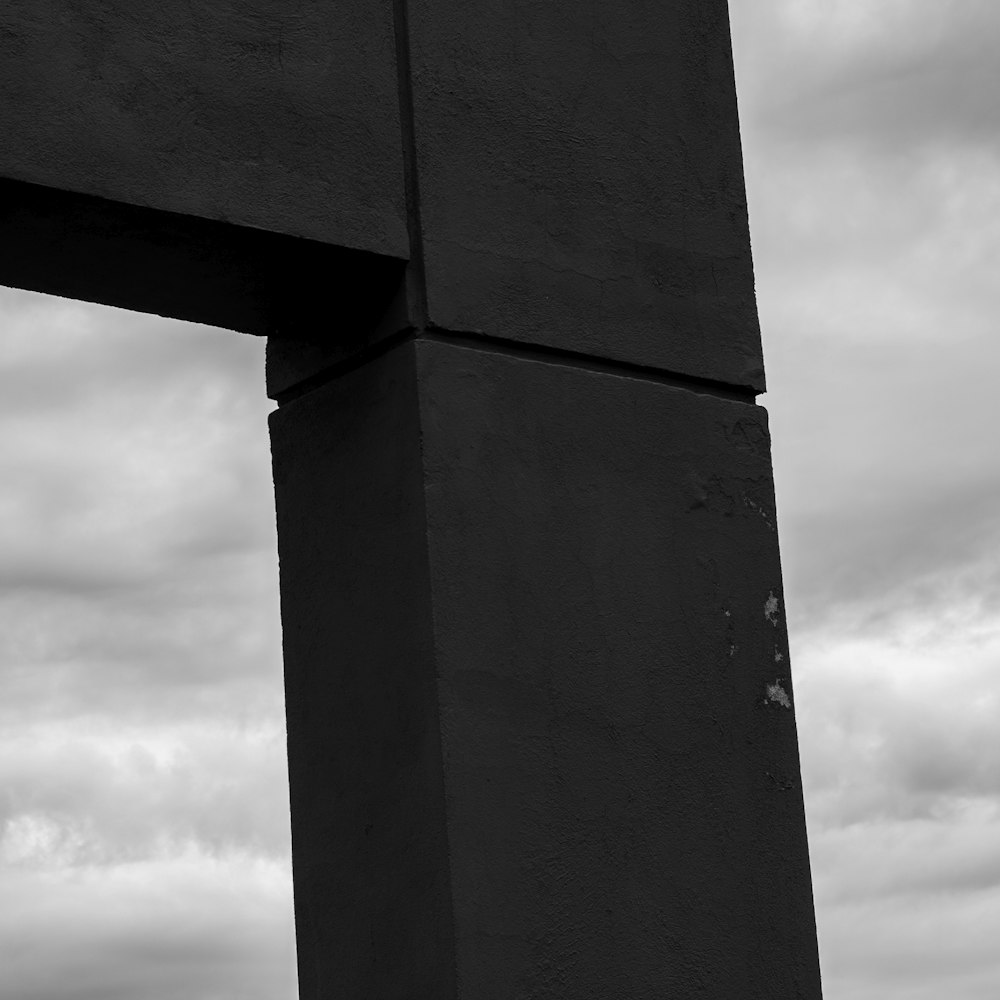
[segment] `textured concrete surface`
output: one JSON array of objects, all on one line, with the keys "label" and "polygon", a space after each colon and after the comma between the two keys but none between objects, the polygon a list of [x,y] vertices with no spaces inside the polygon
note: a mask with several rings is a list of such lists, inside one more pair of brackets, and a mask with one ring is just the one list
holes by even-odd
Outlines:
[{"label": "textured concrete surface", "polygon": [[[293,325],[326,344],[328,364],[408,325],[483,333],[764,389],[725,0],[593,0],[567,13],[544,4],[473,0],[454,9],[422,0],[287,5],[276,0],[87,4],[74,0],[12,0],[0,9],[0,177],[186,216],[225,222],[414,262],[407,299],[389,326],[378,328],[387,304],[365,319],[342,294],[354,322],[333,324],[307,309],[318,321]],[[350,269],[330,278],[336,289],[355,287]]]},{"label": "textured concrete surface", "polygon": [[303,1000],[455,997],[451,913],[423,488],[423,467],[413,351],[410,347],[273,413],[270,417],[278,525],[296,919],[300,991]]},{"label": "textured concrete surface", "polygon": [[283,0],[109,0],[6,0],[0,7],[0,176],[173,212],[220,220],[399,257],[408,253],[392,4],[389,0],[288,3]]},{"label": "textured concrete surface", "polygon": [[[92,301],[270,337],[312,338],[308,343],[335,340],[350,348],[351,337],[341,331],[365,331],[378,324],[399,287],[405,269],[405,260],[233,224],[135,206],[91,196],[0,178],[0,282],[36,291]],[[297,357],[306,349],[296,341]]]},{"label": "textured concrete surface", "polygon": [[430,343],[418,349],[428,531],[460,995],[479,998],[799,997],[817,995],[813,922],[777,551],[768,436],[763,409],[638,380]]},{"label": "textured concrete surface", "polygon": [[420,218],[430,321],[450,330],[480,332],[639,363],[764,389],[755,301],[726,0],[590,0],[571,9],[546,3],[475,0],[458,5],[412,0],[408,4]]},{"label": "textured concrete surface", "polygon": [[[633,378],[443,343],[409,342],[282,407],[272,417],[281,553],[298,919],[304,931],[303,997],[321,997],[341,975],[346,997],[454,996],[478,1000],[691,997],[817,998],[819,984],[765,414],[759,407]],[[434,992],[411,992],[412,984],[434,981]],[[453,947],[455,982],[444,954]]]}]

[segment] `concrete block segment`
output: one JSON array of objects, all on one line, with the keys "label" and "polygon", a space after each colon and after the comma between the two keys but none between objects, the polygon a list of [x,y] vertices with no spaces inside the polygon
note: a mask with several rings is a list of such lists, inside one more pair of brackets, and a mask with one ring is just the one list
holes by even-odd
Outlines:
[{"label": "concrete block segment", "polygon": [[765,388],[753,278],[726,0],[592,0],[567,12],[544,3],[473,0],[455,7],[416,0],[396,3],[400,71],[401,141],[405,149],[412,268],[405,298],[378,328],[313,343],[307,351],[276,341],[269,355],[268,390],[277,399],[299,380],[307,353],[316,371],[341,364],[349,354],[409,326],[490,337],[665,371],[759,392]]},{"label": "concrete block segment", "polygon": [[[375,328],[401,284],[406,262],[401,259],[215,220],[146,208],[98,197],[0,178],[0,280],[13,286],[137,310],[275,338],[311,333],[314,342],[336,342],[350,349],[352,332]],[[296,342],[297,356],[305,350]]]},{"label": "concrete block segment", "polygon": [[299,982],[302,1000],[455,997],[451,911],[424,501],[424,477],[413,347],[409,347],[272,413],[270,420],[278,526]]},{"label": "concrete block segment", "polygon": [[295,4],[280,0],[101,0],[6,0],[0,7],[0,176],[165,211],[238,224],[401,258],[408,254],[393,16],[391,0],[310,0]]},{"label": "concrete block segment", "polygon": [[757,407],[643,379],[418,339],[288,404],[272,415],[287,672],[296,897],[302,997],[602,998],[705,997],[817,998],[819,982],[764,411]]},{"label": "concrete block segment", "polygon": [[409,0],[410,68],[420,224],[430,322],[453,331],[474,331],[731,382],[764,391],[726,0],[589,0],[570,9],[554,3],[475,0],[456,5],[427,0]]}]

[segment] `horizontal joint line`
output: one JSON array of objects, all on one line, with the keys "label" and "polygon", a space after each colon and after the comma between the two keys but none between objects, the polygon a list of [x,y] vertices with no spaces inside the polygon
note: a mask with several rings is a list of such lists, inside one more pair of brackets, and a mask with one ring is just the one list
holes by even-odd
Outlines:
[{"label": "horizontal joint line", "polygon": [[620,360],[601,357],[571,350],[521,342],[482,333],[452,331],[437,327],[418,331],[410,327],[388,337],[351,356],[333,364],[275,396],[279,406],[305,395],[317,388],[370,363],[400,346],[411,342],[428,341],[582,370],[647,381],[704,395],[746,403],[754,404],[759,391],[751,386],[710,379]]},{"label": "horizontal joint line", "polygon": [[702,394],[753,404],[760,391],[749,385],[744,385],[666,370],[653,366],[593,355],[573,350],[523,342],[476,332],[460,332],[434,327],[419,334],[416,338],[547,363],[573,367],[600,373],[649,381]]}]

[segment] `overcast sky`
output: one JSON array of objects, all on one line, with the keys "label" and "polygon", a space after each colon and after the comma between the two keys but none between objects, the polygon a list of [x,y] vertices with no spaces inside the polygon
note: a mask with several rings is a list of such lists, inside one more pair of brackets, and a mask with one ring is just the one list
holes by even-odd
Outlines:
[{"label": "overcast sky", "polygon": [[994,1000],[1000,993],[1000,457],[998,444],[1000,339],[1000,3],[988,0],[731,0],[751,224],[768,381],[779,518],[826,1000]]},{"label": "overcast sky", "polygon": [[[826,1000],[996,1000],[1000,989],[1000,472],[997,448],[1000,291],[1000,3],[988,0],[731,0],[751,221],[767,370],[781,537]],[[294,972],[275,545],[260,340],[0,288],[0,969],[11,1000],[293,1000]]]}]

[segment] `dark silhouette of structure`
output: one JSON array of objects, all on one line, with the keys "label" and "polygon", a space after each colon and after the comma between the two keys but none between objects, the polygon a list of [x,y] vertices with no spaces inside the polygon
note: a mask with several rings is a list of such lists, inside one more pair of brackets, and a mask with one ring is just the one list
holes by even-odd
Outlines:
[{"label": "dark silhouette of structure", "polygon": [[754,396],[764,390],[725,0],[587,0],[570,6],[530,0],[304,0],[111,0],[7,0],[0,12],[0,282],[266,335],[280,555],[300,992],[303,998],[534,1000],[819,998],[820,985],[782,600],[767,424]]}]

